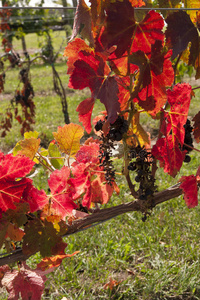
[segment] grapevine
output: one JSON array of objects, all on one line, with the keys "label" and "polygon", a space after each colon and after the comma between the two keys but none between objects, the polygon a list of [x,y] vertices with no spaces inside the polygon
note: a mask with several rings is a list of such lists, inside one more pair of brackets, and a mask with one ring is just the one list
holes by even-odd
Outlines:
[{"label": "grapevine", "polygon": [[[189,153],[198,149],[192,146],[200,141],[200,111],[192,119],[188,116],[191,101],[195,91],[189,83],[175,83],[179,63],[183,60],[193,67],[197,79],[200,78],[199,69],[199,14],[191,15],[184,11],[170,12],[166,18],[159,12],[147,6],[148,10],[140,14],[134,9],[145,5],[145,1],[107,1],[93,0],[90,10],[84,1],[80,1],[77,7],[72,37],[64,52],[67,61],[68,87],[79,90],[89,88],[90,96],[78,104],[77,111],[81,125],[72,123],[57,127],[57,132],[53,132],[53,139],[47,149],[42,148],[38,132],[30,130],[29,124],[23,127],[27,129],[22,140],[18,142],[10,155],[0,152],[0,223],[1,235],[0,244],[3,249],[3,255],[0,259],[0,269],[1,283],[10,292],[14,292],[23,299],[41,299],[46,279],[45,275],[61,264],[62,260],[77,253],[66,253],[67,244],[63,239],[71,234],[85,230],[124,213],[136,211],[142,213],[144,222],[156,206],[182,194],[188,209],[198,206],[199,168],[191,175],[181,177],[174,186],[169,187],[162,191],[158,191],[157,182],[157,168],[174,178],[178,175],[184,163],[190,161]],[[16,103],[23,102],[26,108],[25,114],[34,113],[34,107],[30,99],[35,95],[26,68],[21,73],[21,80],[24,86],[22,90],[17,92],[15,98]],[[133,201],[110,207],[104,207],[110,200],[114,192],[119,195],[118,176],[122,176],[130,191]],[[48,191],[36,189],[30,176],[38,164],[47,170],[48,176]],[[141,120],[144,115],[147,120],[155,119],[159,123],[157,135],[152,143],[152,137],[146,130]],[[42,258],[36,269],[31,270],[25,261],[39,251]],[[98,100],[105,106],[106,112],[93,118],[93,107]],[[119,148],[120,152],[116,154],[122,172],[116,172],[113,162],[113,151]],[[4,130],[9,130],[12,116],[7,112]],[[7,264],[18,262],[18,269],[12,270]],[[87,139],[82,139],[85,130],[88,134],[97,133]],[[3,90],[4,76],[0,75],[0,90]],[[11,287],[8,278],[15,276],[15,280]],[[32,285],[27,285],[27,278],[31,278]],[[62,92],[56,83],[58,93]],[[24,285],[18,284],[21,279]],[[17,109],[15,116],[18,117]]]}]

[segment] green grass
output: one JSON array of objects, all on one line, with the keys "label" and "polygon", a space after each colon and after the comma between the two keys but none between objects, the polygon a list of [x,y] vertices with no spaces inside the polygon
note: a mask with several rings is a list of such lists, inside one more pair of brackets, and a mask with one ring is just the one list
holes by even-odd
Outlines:
[{"label": "green grass", "polygon": [[[45,37],[44,35],[40,36],[34,33],[31,33],[25,36],[25,40],[28,51],[32,54],[36,54],[41,47],[39,47],[45,43]],[[64,48],[66,47],[68,39],[67,41],[67,39],[65,31],[53,31],[52,30],[51,35],[53,46],[56,52],[59,51],[60,54],[63,54]],[[22,50],[22,44],[20,39],[14,39],[14,49],[21,52]]]},{"label": "green grass", "polygon": [[[65,259],[60,267],[53,273],[49,274],[43,299],[58,300],[64,297],[71,300],[126,299],[134,300],[183,299],[200,299],[200,207],[189,210],[186,206],[182,196],[157,206],[145,222],[142,221],[141,213],[128,213],[85,231],[72,235],[65,239],[68,244],[67,250],[69,254],[79,249],[80,253],[71,258]],[[53,92],[52,85],[51,69],[48,65],[36,64],[31,69],[32,84],[36,92],[34,100],[36,105],[36,121],[34,129],[40,132],[42,140],[48,142],[53,138],[52,131],[56,131],[58,126],[64,125],[64,121],[59,97]],[[72,122],[78,123],[78,114],[75,109],[79,103],[89,95],[89,91],[72,91],[67,88],[66,62],[57,62],[56,68],[62,79],[66,91],[70,117]],[[199,165],[199,152],[193,152],[191,163],[185,164],[175,179],[165,174],[162,169],[158,170],[157,179],[158,190],[164,189],[176,183],[181,176],[193,174]],[[17,86],[18,82],[16,78],[18,71],[14,69],[9,71],[6,79],[5,92],[0,101],[0,112],[4,112],[13,91]],[[120,188],[120,195],[114,195],[107,207],[130,201],[132,198],[126,184],[119,175],[117,181]],[[19,132],[19,126],[15,121],[12,130],[1,142],[1,149],[8,151],[21,139]],[[35,183],[38,188],[47,188],[46,183],[47,175],[40,169]],[[198,112],[199,93],[197,90],[196,95],[192,100],[190,116]],[[145,125],[152,133],[156,128],[156,123],[146,115],[142,119]],[[104,289],[104,285],[108,282],[110,278],[122,282],[112,290]],[[35,267],[39,259],[39,254],[26,261],[31,267]],[[93,116],[105,108],[98,102],[95,105]],[[27,44],[30,37],[31,46],[36,47],[36,42],[33,36],[27,35]],[[6,294],[2,292],[0,299],[6,299]],[[120,163],[118,161],[116,168],[121,171]]]}]

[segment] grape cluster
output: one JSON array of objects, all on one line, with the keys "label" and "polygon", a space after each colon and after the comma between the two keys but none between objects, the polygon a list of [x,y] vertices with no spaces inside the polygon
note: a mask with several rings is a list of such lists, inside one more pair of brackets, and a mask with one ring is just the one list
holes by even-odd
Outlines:
[{"label": "grape cluster", "polygon": [[[123,118],[125,117],[118,116],[117,120],[114,123],[110,125],[110,129],[107,135],[105,137],[102,131],[100,138],[101,141],[99,153],[100,152],[99,158],[100,162],[100,166],[102,166],[105,172],[105,179],[108,184],[112,185],[112,184],[115,179],[115,170],[112,164],[112,159],[111,161],[112,153],[112,149],[116,149],[114,147],[114,143],[115,141],[119,141],[123,138],[123,134],[127,132],[128,128],[128,122]],[[99,120],[96,124],[95,126],[95,130],[98,131],[102,130],[104,122],[106,121]]]},{"label": "grape cluster", "polygon": [[[112,141],[119,141],[123,138],[123,134],[127,132],[128,128],[128,124],[127,120],[125,120],[123,116],[118,116],[118,117],[114,123],[112,124],[110,124],[110,129],[108,135],[107,133],[107,138]],[[100,120],[96,123],[95,128],[95,130],[98,131],[102,130],[103,126],[103,125],[105,121]]]},{"label": "grape cluster", "polygon": [[112,149],[114,149],[113,141],[109,140],[107,137],[102,134],[100,138],[101,142],[101,143],[99,147],[99,154],[100,166],[102,166],[104,170],[105,174],[105,180],[109,185],[113,185],[112,184],[115,179],[115,170],[111,159],[112,153]]},{"label": "grape cluster", "polygon": [[151,175],[151,167],[153,159],[151,152],[147,150],[143,147],[137,146],[137,147],[130,149],[130,159],[132,159],[130,163],[129,164],[128,168],[130,171],[134,171],[136,172],[135,181],[139,183],[140,183],[138,191],[140,201],[141,200],[147,200],[152,199],[153,194],[156,190],[155,182],[155,178]]},{"label": "grape cluster", "polygon": [[[191,157],[188,154],[188,153],[192,151],[193,146],[193,140],[192,135],[193,127],[192,127],[189,119],[187,119],[187,121],[185,125],[184,124],[185,131],[184,146],[183,144],[182,151],[186,150],[187,152],[187,154],[185,156],[184,162],[188,163],[189,162],[191,161]],[[189,145],[190,147],[188,147]],[[192,148],[190,148],[191,146]]]}]

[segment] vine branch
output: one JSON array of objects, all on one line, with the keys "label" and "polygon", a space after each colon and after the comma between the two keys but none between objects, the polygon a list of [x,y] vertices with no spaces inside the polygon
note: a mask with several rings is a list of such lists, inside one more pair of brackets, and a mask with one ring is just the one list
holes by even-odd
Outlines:
[{"label": "vine branch", "polygon": [[[143,213],[146,211],[145,201],[138,199],[136,200],[116,206],[99,210],[99,211],[80,219],[73,221],[72,225],[68,225],[67,232],[62,236],[65,237],[81,231],[86,230],[118,216],[125,213],[136,211]],[[182,190],[180,187],[180,183],[177,184],[166,189],[160,192],[155,193],[153,200],[153,203],[150,208],[157,206],[157,205],[167,201],[179,196],[182,194]],[[31,255],[28,256],[23,254],[22,249],[19,249],[12,253],[6,256],[0,258],[0,266],[8,264],[12,264],[18,261],[23,261],[28,259]]]}]

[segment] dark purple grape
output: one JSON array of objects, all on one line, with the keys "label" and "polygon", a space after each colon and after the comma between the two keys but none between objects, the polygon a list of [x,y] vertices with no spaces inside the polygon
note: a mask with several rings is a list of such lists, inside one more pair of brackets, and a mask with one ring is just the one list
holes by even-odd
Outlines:
[{"label": "dark purple grape", "polygon": [[102,130],[103,124],[104,123],[100,120],[96,123],[95,128],[96,131]]},{"label": "dark purple grape", "polygon": [[132,163],[130,163],[128,167],[129,170],[134,171],[137,169],[136,165]]},{"label": "dark purple grape", "polygon": [[184,162],[189,163],[191,161],[191,157],[188,155],[186,155],[184,161]]},{"label": "dark purple grape", "polygon": [[141,178],[141,177],[137,175],[135,178],[135,180],[136,182],[140,182]]}]

